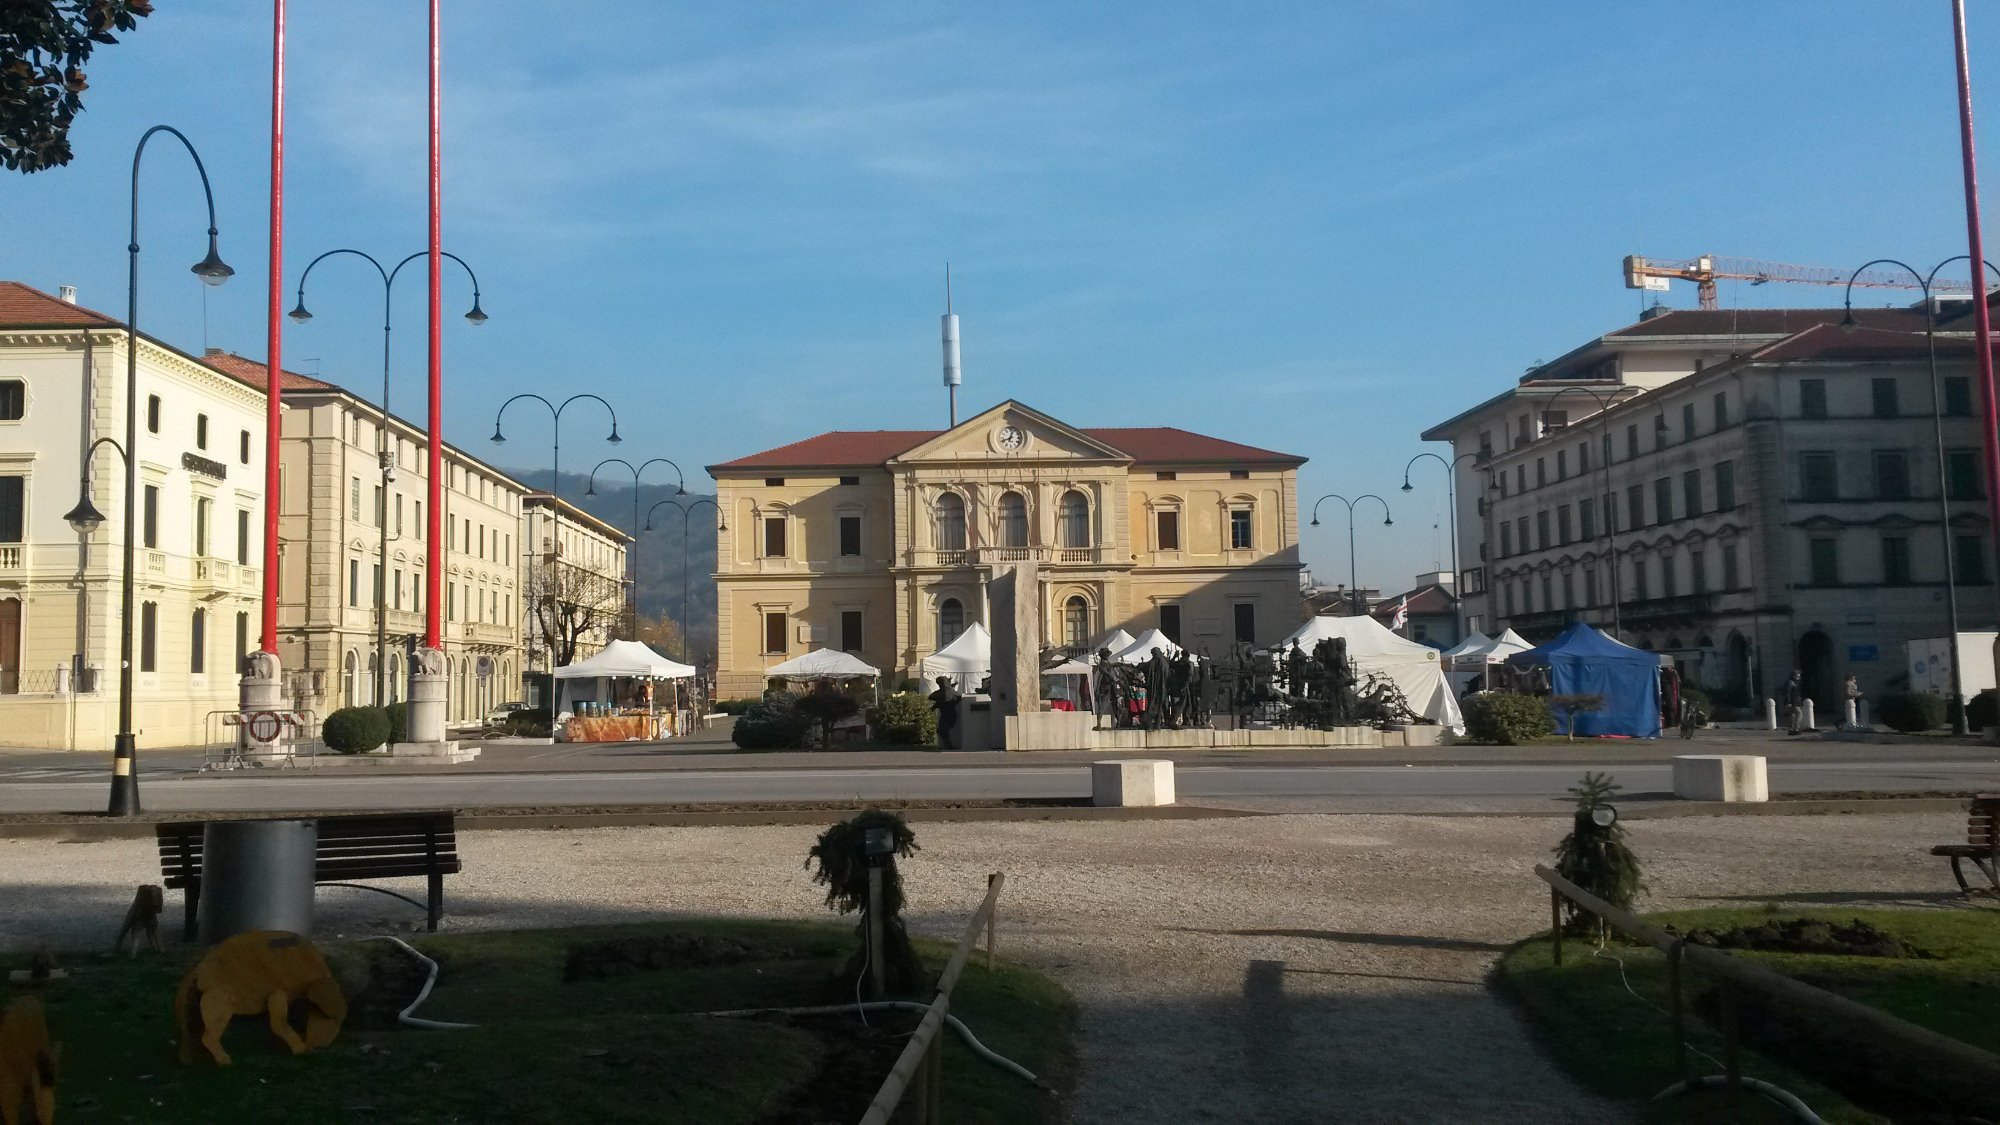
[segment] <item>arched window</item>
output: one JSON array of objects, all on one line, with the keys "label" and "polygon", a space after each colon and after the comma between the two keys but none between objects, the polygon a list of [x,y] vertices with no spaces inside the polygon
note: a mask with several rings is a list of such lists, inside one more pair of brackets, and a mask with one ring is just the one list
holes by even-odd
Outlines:
[{"label": "arched window", "polygon": [[1009,491],[1000,496],[997,508],[1000,546],[1011,548],[1024,548],[1029,545],[1025,499],[1019,492]]},{"label": "arched window", "polygon": [[948,492],[939,497],[936,510],[937,549],[945,551],[962,551],[966,549],[966,528],[965,507],[963,499],[955,493]]},{"label": "arched window", "polygon": [[378,667],[378,655],[372,652],[368,655],[366,664],[367,680],[363,690],[367,697],[366,701],[367,705],[377,705],[381,701],[375,698],[375,680]]},{"label": "arched window", "polygon": [[1089,605],[1082,596],[1073,596],[1065,602],[1064,617],[1065,644],[1071,646],[1082,646],[1088,643],[1090,636]]},{"label": "arched window", "polygon": [[1091,544],[1088,503],[1083,494],[1075,490],[1067,490],[1062,496],[1059,503],[1059,542],[1061,547],[1071,549],[1088,548]]},{"label": "arched window", "polygon": [[343,669],[343,694],[346,706],[361,706],[358,678],[358,659],[355,652],[350,651],[344,656]]},{"label": "arched window", "polygon": [[196,608],[192,614],[190,629],[190,674],[203,674],[206,670],[206,609]]},{"label": "arched window", "polygon": [[960,601],[955,598],[946,598],[940,603],[938,613],[938,643],[941,648],[954,640],[963,632],[965,627],[964,610]]}]

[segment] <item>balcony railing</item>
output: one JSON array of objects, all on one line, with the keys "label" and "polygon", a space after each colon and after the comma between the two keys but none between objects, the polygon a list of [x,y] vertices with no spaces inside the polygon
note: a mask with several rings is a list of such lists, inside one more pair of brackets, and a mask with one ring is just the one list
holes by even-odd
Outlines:
[{"label": "balcony railing", "polygon": [[164,552],[156,550],[146,550],[145,555],[144,568],[147,574],[164,577],[167,571],[166,556]]},{"label": "balcony railing", "polygon": [[7,571],[19,571],[24,569],[26,553],[24,545],[6,545],[0,547],[0,572]]},{"label": "balcony railing", "polygon": [[913,565],[951,568],[1028,561],[1075,565],[1093,565],[1101,562],[1107,551],[1101,547],[1053,547],[1045,545],[1027,546],[988,546],[966,549],[913,549],[908,553]]}]

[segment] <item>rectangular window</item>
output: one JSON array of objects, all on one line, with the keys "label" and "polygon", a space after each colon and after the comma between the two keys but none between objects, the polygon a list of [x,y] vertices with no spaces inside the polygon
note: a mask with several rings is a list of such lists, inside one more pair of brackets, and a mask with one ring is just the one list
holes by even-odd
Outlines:
[{"label": "rectangular window", "polygon": [[405,532],[405,497],[399,492],[394,498],[394,534],[399,537],[403,536]]},{"label": "rectangular window", "polygon": [[1633,563],[1633,596],[1635,600],[1646,600],[1650,596],[1648,588],[1646,563],[1644,559],[1634,558]]},{"label": "rectangular window", "polygon": [[1613,451],[1613,437],[1608,431],[1601,436],[1602,450],[1602,461],[1607,467],[1614,462]]},{"label": "rectangular window", "polygon": [[11,421],[23,419],[25,413],[25,382],[17,379],[0,381],[0,420]]},{"label": "rectangular window", "polygon": [[1907,453],[1901,451],[1875,451],[1872,459],[1876,499],[1886,500],[1906,500],[1910,498],[1910,484]]},{"label": "rectangular window", "polygon": [[149,433],[157,434],[160,430],[161,418],[161,398],[157,395],[149,395],[147,402],[147,429]]},{"label": "rectangular window", "polygon": [[1568,474],[1566,450],[1558,450],[1556,454],[1556,472],[1558,481],[1566,480]]},{"label": "rectangular window", "polygon": [[252,436],[250,431],[242,430],[239,437],[239,462],[248,465],[251,458],[251,446]]},{"label": "rectangular window", "polygon": [[403,608],[403,571],[398,568],[392,571],[392,597],[391,602],[392,608],[399,610]]},{"label": "rectangular window", "polygon": [[1684,518],[1692,518],[1700,515],[1703,511],[1701,482],[1699,469],[1685,471],[1682,475]]},{"label": "rectangular window", "polygon": [[1627,487],[1625,502],[1625,529],[1635,530],[1645,525],[1644,486],[1635,484]]},{"label": "rectangular window", "polygon": [[454,621],[458,619],[456,591],[458,587],[456,582],[447,582],[446,586],[447,598],[447,604],[445,614],[446,619]]},{"label": "rectangular window", "polygon": [[146,548],[153,549],[158,547],[159,488],[154,485],[144,485],[142,492],[142,543]]},{"label": "rectangular window", "polygon": [[787,649],[787,614],[781,611],[772,611],[764,613],[764,654],[768,655],[785,653]]},{"label": "rectangular window", "polygon": [[1837,539],[1829,538],[1815,538],[1809,541],[1809,581],[1814,586],[1834,586],[1839,584],[1839,560]]},{"label": "rectangular window", "polygon": [[152,672],[156,670],[157,643],[157,603],[145,602],[140,605],[139,672]]},{"label": "rectangular window", "polygon": [[1973,500],[1983,498],[1979,450],[1958,449],[1947,451],[1947,496],[1953,500]]},{"label": "rectangular window", "polygon": [[1672,482],[1670,478],[1663,477],[1657,479],[1654,483],[1655,523],[1665,524],[1672,519]]},{"label": "rectangular window", "polygon": [[1501,541],[1501,558],[1511,557],[1514,553],[1513,528],[1511,521],[1501,521],[1500,525]]},{"label": "rectangular window", "polygon": [[1969,378],[1962,376],[1948,376],[1943,379],[1943,413],[1948,416],[1963,417],[1972,415],[1972,398]]},{"label": "rectangular window", "polygon": [[1691,560],[1690,569],[1692,581],[1692,589],[1694,593],[1699,594],[1708,592],[1708,584],[1704,552],[1697,550],[1690,553]]},{"label": "rectangular window", "polygon": [[1589,497],[1579,500],[1577,505],[1579,532],[1580,537],[1585,541],[1594,540],[1597,536],[1595,516],[1595,504],[1594,499]]},{"label": "rectangular window", "polygon": [[386,500],[384,488],[378,485],[373,487],[373,526],[379,528],[385,527],[386,519]]},{"label": "rectangular window", "polygon": [[1166,637],[1177,644],[1181,643],[1181,607],[1177,604],[1164,604],[1159,607],[1159,628]]},{"label": "rectangular window", "polygon": [[1559,546],[1567,546],[1572,540],[1571,509],[1569,505],[1559,505],[1556,511],[1556,522],[1557,542]]},{"label": "rectangular window", "polygon": [[196,449],[206,450],[208,446],[209,418],[206,414],[197,414],[196,423]]},{"label": "rectangular window", "polygon": [[1537,487],[1544,487],[1548,484],[1546,457],[1536,457],[1536,481]]},{"label": "rectangular window", "polygon": [[1230,513],[1230,547],[1236,550],[1247,550],[1252,548],[1253,540],[1252,511],[1245,509],[1232,509]]},{"label": "rectangular window", "polygon": [[1156,480],[1165,481],[1172,481],[1177,479],[1177,472],[1173,471],[1158,471],[1156,474]]},{"label": "rectangular window", "polygon": [[1634,424],[1629,424],[1626,429],[1626,457],[1628,461],[1637,458],[1639,454],[1638,426]]},{"label": "rectangular window", "polygon": [[1529,517],[1524,515],[1517,519],[1517,533],[1521,552],[1525,553],[1530,550]]},{"label": "rectangular window", "polygon": [[1584,599],[1584,607],[1590,607],[1598,604],[1597,575],[1595,568],[1585,567],[1583,571]]},{"label": "rectangular window", "polygon": [[382,565],[378,563],[372,566],[372,584],[373,600],[371,604],[375,606],[380,606],[384,604],[384,574]]},{"label": "rectangular window", "polygon": [[1736,508],[1734,486],[1733,461],[1723,461],[1717,463],[1715,467],[1716,511],[1728,513]]},{"label": "rectangular window", "polygon": [[359,561],[351,559],[349,563],[348,582],[348,606],[357,608],[360,604],[359,567]]},{"label": "rectangular window", "polygon": [[1541,590],[1541,604],[1544,612],[1552,611],[1557,608],[1554,601],[1552,576],[1545,574],[1541,578],[1540,584]]},{"label": "rectangular window", "polygon": [[1900,536],[1884,536],[1881,540],[1882,572],[1884,585],[1908,585],[1911,581],[1911,555],[1909,538]]},{"label": "rectangular window", "polygon": [[1577,448],[1578,456],[1578,473],[1586,473],[1590,471],[1590,446],[1588,442],[1578,444]]},{"label": "rectangular window", "polygon": [[1157,544],[1156,549],[1160,551],[1179,551],[1179,513],[1175,510],[1164,510],[1156,513]]},{"label": "rectangular window", "polygon": [[1254,645],[1256,641],[1255,603],[1240,602],[1233,605],[1234,627],[1234,639],[1238,644]]},{"label": "rectangular window", "polygon": [[841,650],[847,652],[859,652],[863,646],[863,612],[856,610],[844,610],[840,615]]},{"label": "rectangular window", "polygon": [[859,476],[841,476],[838,483],[843,486],[854,486],[859,485],[860,481]]},{"label": "rectangular window", "polygon": [[1512,616],[1515,612],[1515,599],[1514,584],[1510,582],[1501,583],[1504,605],[1503,613]]},{"label": "rectangular window", "polygon": [[1829,451],[1806,451],[1799,454],[1801,489],[1801,499],[1808,501],[1833,501],[1839,498],[1837,479],[1837,465],[1834,452]]},{"label": "rectangular window", "polygon": [[249,627],[250,615],[246,612],[238,612],[235,616],[235,651],[238,657],[236,665],[240,670],[243,658],[247,656],[250,650],[249,641]]},{"label": "rectangular window", "polygon": [[787,554],[787,530],[785,517],[773,516],[763,519],[764,543],[764,558],[784,558]]},{"label": "rectangular window", "polygon": [[1617,497],[1615,493],[1606,493],[1602,498],[1604,523],[1606,534],[1615,534],[1619,529],[1618,516]]},{"label": "rectangular window", "polygon": [[1799,385],[1801,417],[1808,419],[1826,419],[1827,413],[1826,380],[1818,378],[1800,379]]},{"label": "rectangular window", "polygon": [[237,551],[236,560],[239,565],[248,565],[250,554],[251,532],[251,512],[240,508],[237,514]]},{"label": "rectangular window", "polygon": [[1566,570],[1561,573],[1561,586],[1562,600],[1560,608],[1568,609],[1575,604],[1574,587],[1574,573]]},{"label": "rectangular window", "polygon": [[1733,544],[1725,544],[1722,548],[1722,586],[1724,590],[1735,590],[1741,587],[1738,548]]},{"label": "rectangular window", "polygon": [[1692,403],[1685,403],[1682,408],[1682,438],[1684,442],[1690,440],[1695,436],[1696,428],[1696,406]]},{"label": "rectangular window", "polygon": [[861,517],[857,515],[841,515],[839,519],[838,529],[839,537],[839,554],[843,557],[856,557],[862,555],[862,540]]},{"label": "rectangular window", "polygon": [[1550,530],[1551,526],[1550,513],[1546,508],[1536,512],[1536,548],[1546,550],[1550,545]]},{"label": "rectangular window", "polygon": [[360,478],[356,476],[350,478],[350,489],[349,500],[350,520],[357,522],[362,519],[362,490]]},{"label": "rectangular window", "polygon": [[25,521],[25,476],[0,476],[0,542],[11,543],[24,543]]},{"label": "rectangular window", "polygon": [[1527,490],[1526,475],[1526,465],[1523,463],[1516,466],[1515,487],[1516,493],[1523,493]]},{"label": "rectangular window", "polygon": [[1727,427],[1729,423],[1728,404],[1726,392],[1716,392],[1713,397],[1712,404],[1714,428],[1719,431]]},{"label": "rectangular window", "polygon": [[195,502],[192,553],[197,558],[209,557],[212,500],[208,498],[197,498]]},{"label": "rectangular window", "polygon": [[191,614],[190,633],[190,674],[205,674],[206,614],[205,610],[197,609]]},{"label": "rectangular window", "polygon": [[1676,556],[1670,553],[1660,556],[1661,594],[1662,598],[1671,598],[1677,596],[1677,575]]},{"label": "rectangular window", "polygon": [[1872,415],[1877,418],[1894,418],[1899,416],[1898,404],[1897,380],[1892,377],[1876,377],[1871,380]]},{"label": "rectangular window", "polygon": [[1955,577],[1958,582],[1978,584],[1986,581],[1984,562],[1983,535],[1956,535],[1954,539],[1954,557]]}]

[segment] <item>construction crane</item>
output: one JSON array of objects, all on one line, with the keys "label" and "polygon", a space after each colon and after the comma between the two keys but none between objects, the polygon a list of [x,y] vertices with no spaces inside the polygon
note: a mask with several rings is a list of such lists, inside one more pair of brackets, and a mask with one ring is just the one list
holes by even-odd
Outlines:
[{"label": "construction crane", "polygon": [[[1825,267],[1797,265],[1710,255],[1679,261],[1655,261],[1632,254],[1623,259],[1626,288],[1666,291],[1671,279],[1689,280],[1697,283],[1700,309],[1717,309],[1717,279],[1747,280],[1756,285],[1772,282],[1847,286],[1850,273]],[[1870,269],[1851,276],[1854,287],[1919,290],[1923,287],[1907,275]],[[1932,293],[1947,292],[1970,293],[1973,288],[1968,281],[1955,279],[1932,282]]]}]

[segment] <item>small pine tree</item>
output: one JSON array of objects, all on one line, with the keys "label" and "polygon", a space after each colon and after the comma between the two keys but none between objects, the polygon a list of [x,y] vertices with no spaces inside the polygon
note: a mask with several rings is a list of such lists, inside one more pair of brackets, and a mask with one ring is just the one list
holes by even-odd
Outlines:
[{"label": "small pine tree", "polygon": [[[1626,843],[1623,823],[1615,822],[1609,827],[1599,826],[1591,815],[1596,809],[1610,806],[1612,796],[1621,788],[1608,774],[1586,773],[1580,784],[1568,790],[1577,799],[1572,831],[1556,847],[1556,872],[1585,891],[1620,909],[1629,910],[1638,894],[1644,890],[1639,861]],[[1595,929],[1602,941],[1606,932],[1595,916],[1564,899],[1565,933],[1585,933]]]},{"label": "small pine tree", "polygon": [[826,886],[826,907],[844,915],[859,911],[863,915],[856,932],[863,942],[845,969],[850,978],[865,972],[867,961],[868,862],[861,849],[865,834],[870,828],[888,828],[893,834],[893,852],[884,863],[882,882],[884,994],[905,995],[918,993],[925,983],[924,968],[913,947],[901,915],[905,903],[897,861],[919,850],[913,833],[899,814],[871,809],[827,828],[810,850],[805,866],[814,869],[813,882]]}]

